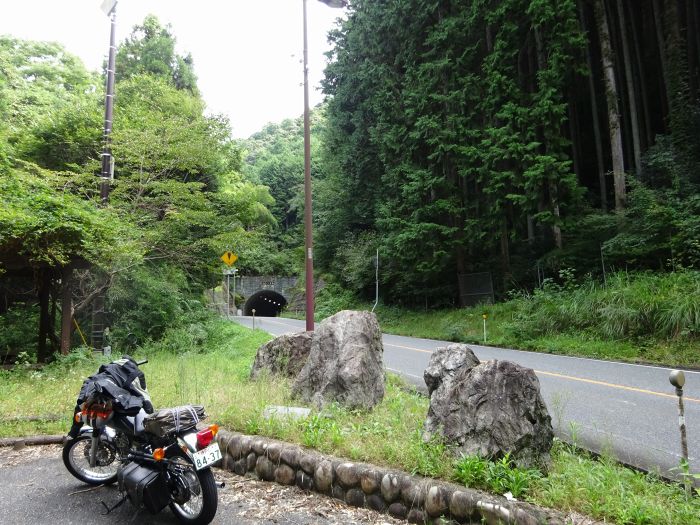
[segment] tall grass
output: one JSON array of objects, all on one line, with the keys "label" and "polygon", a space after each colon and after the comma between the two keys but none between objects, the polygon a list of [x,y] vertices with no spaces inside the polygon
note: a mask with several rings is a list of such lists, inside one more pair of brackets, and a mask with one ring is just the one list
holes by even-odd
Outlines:
[{"label": "tall grass", "polygon": [[[631,471],[607,458],[601,461],[578,453],[559,442],[552,451],[552,465],[547,476],[514,468],[507,457],[494,463],[476,458],[455,460],[452,448],[439,440],[423,442],[422,431],[429,400],[407,388],[396,376],[388,375],[384,400],[370,412],[346,409],[337,405],[332,405],[304,420],[279,420],[262,417],[267,405],[298,405],[299,401],[291,398],[289,381],[276,377],[264,377],[258,381],[249,381],[249,373],[256,349],[270,337],[261,331],[251,331],[232,323],[217,321],[201,326],[209,336],[198,346],[181,332],[174,332],[160,343],[141,348],[133,355],[150,359],[144,367],[150,392],[157,407],[193,402],[203,403],[212,419],[230,430],[269,436],[315,448],[326,453],[453,481],[502,493],[507,490],[523,499],[565,510],[573,510],[622,525],[635,524],[700,525],[700,496],[685,500],[682,487]],[[0,436],[27,434],[65,432],[82,379],[95,371],[100,362],[88,354],[76,353],[40,371],[22,370],[0,372]],[[8,421],[6,416],[34,416],[48,413],[66,413],[64,421],[25,421],[21,425]]]},{"label": "tall grass", "polygon": [[[560,285],[550,280],[534,292],[516,294],[510,301],[470,308],[434,311],[410,311],[394,307],[381,306],[376,310],[383,330],[395,334],[469,343],[480,343],[564,354],[631,361],[652,362],[674,365],[700,366],[700,353],[696,348],[700,335],[700,272],[688,270],[665,274],[619,272],[609,276],[605,285],[588,279],[577,282],[569,280]],[[483,314],[487,315],[487,334],[484,340]]]}]

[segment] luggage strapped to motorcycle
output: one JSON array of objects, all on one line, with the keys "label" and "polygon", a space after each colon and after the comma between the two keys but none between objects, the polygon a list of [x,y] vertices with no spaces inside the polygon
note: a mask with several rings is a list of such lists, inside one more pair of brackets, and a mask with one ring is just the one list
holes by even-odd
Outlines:
[{"label": "luggage strapped to motorcycle", "polygon": [[186,405],[158,410],[153,414],[148,415],[144,420],[144,427],[147,431],[160,437],[162,437],[194,427],[201,421],[207,417],[203,406],[197,405]]}]

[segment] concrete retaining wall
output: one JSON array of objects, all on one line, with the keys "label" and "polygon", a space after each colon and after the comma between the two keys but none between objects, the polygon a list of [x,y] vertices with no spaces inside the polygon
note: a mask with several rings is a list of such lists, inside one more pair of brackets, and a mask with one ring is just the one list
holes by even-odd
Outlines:
[{"label": "concrete retaining wall", "polygon": [[242,476],[252,476],[286,485],[296,485],[305,490],[315,491],[336,498],[354,506],[365,507],[416,523],[439,523],[442,516],[458,523],[478,523],[512,525],[550,525],[572,523],[571,519],[556,511],[541,509],[527,503],[510,501],[498,496],[452,484],[367,464],[355,463],[329,456],[299,446],[262,437],[221,431],[217,436],[223,457],[223,467]]}]

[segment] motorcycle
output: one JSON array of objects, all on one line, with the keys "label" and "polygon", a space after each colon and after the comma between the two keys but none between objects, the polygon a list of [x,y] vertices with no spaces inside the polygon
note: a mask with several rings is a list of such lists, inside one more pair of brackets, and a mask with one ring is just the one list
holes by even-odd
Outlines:
[{"label": "motorcycle", "polygon": [[137,362],[127,355],[118,361],[100,367],[99,372],[84,381],[74,413],[74,422],[63,448],[63,462],[69,472],[82,482],[92,485],[112,484],[117,482],[121,498],[111,509],[103,502],[108,514],[128,499],[135,506],[156,514],[168,505],[180,523],[192,525],[210,524],[216,513],[218,502],[217,485],[210,467],[221,458],[220,446],[213,440],[218,430],[216,423],[202,428],[201,420],[207,417],[202,406],[190,405],[154,411],[146,388],[145,377],[139,366],[145,364],[147,360]]}]

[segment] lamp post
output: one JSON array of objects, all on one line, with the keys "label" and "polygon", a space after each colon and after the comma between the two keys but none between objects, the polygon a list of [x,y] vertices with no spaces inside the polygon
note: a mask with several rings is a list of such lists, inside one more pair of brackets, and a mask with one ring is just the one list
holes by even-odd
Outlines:
[{"label": "lamp post", "polygon": [[102,162],[100,192],[101,203],[105,205],[108,200],[113,167],[113,159],[111,153],[111,141],[110,136],[112,129],[113,108],[115,73],[115,58],[116,46],[115,41],[116,19],[116,10],[117,0],[103,0],[101,8],[105,14],[111,18],[110,44],[108,58],[105,105],[105,117],[104,122]]},{"label": "lamp post", "polygon": [[[314,331],[314,294],[313,261],[312,213],[310,158],[310,130],[308,76],[307,7],[307,1],[303,0],[303,50],[304,86],[304,163],[305,173],[304,178],[305,200],[305,212],[304,216],[305,230],[305,270],[306,292],[306,331]],[[347,0],[318,0],[330,7],[335,8],[341,8],[347,6]]]}]

